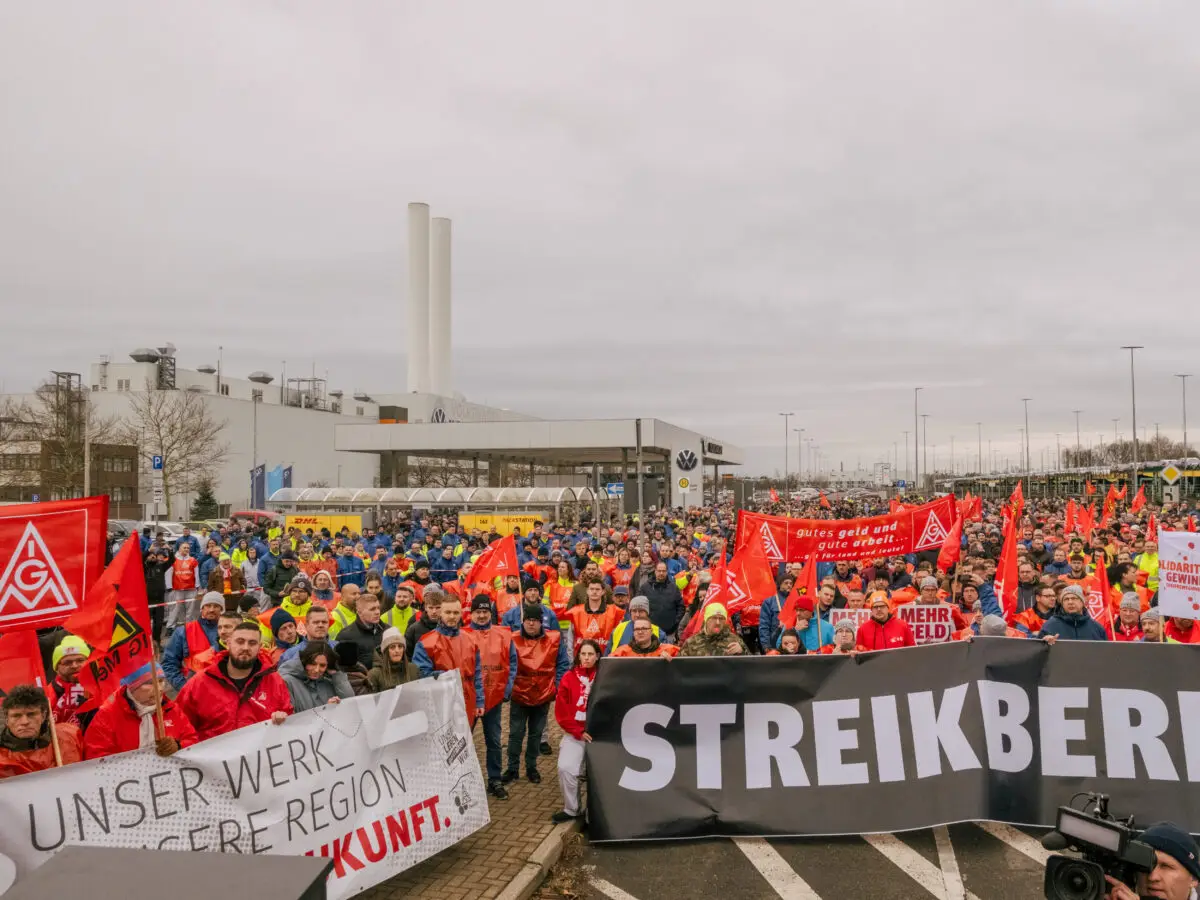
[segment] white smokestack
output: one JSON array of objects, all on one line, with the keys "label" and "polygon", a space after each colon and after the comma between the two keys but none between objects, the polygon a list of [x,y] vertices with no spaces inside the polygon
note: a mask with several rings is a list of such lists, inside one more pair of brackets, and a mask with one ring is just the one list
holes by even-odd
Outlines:
[{"label": "white smokestack", "polygon": [[431,356],[430,373],[433,393],[444,396],[450,396],[452,392],[451,372],[451,219],[436,217],[432,221],[431,250],[429,350]]},{"label": "white smokestack", "polygon": [[423,203],[408,203],[408,362],[407,385],[409,392],[427,393],[430,389],[430,358],[429,353],[430,311],[430,217],[428,205]]}]

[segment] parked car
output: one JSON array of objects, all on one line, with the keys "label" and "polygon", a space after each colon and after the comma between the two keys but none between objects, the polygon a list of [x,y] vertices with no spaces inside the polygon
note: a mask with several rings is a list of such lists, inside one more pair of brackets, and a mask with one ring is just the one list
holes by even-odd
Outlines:
[{"label": "parked car", "polygon": [[165,543],[169,546],[173,546],[182,534],[183,524],[179,522],[160,521],[156,523],[152,521],[142,523],[144,527],[149,527],[152,535],[160,531],[164,533]]}]

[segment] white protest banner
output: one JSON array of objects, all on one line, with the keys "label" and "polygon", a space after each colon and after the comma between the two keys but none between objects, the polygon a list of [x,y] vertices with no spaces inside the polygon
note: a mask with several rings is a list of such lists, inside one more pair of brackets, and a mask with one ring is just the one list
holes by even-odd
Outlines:
[{"label": "white protest banner", "polygon": [[943,643],[951,639],[954,629],[952,608],[948,605],[911,603],[899,607],[896,611],[898,618],[910,625],[916,645]]},{"label": "white protest banner", "polygon": [[1164,616],[1194,619],[1200,619],[1200,553],[1196,550],[1200,542],[1200,536],[1194,533],[1164,531],[1159,529],[1158,607]]},{"label": "white protest banner", "polygon": [[841,621],[850,620],[856,629],[870,618],[870,610],[866,609],[831,609],[829,621],[831,626],[836,627]]},{"label": "white protest banner", "polygon": [[164,759],[149,751],[137,751],[0,781],[0,852],[15,864],[17,881],[50,858],[54,851],[67,844],[109,847],[323,856],[335,862],[326,887],[331,900],[350,897],[457,843],[489,822],[484,783],[467,724],[460,681],[454,672],[289,717],[281,726],[262,722],[201,743]]}]

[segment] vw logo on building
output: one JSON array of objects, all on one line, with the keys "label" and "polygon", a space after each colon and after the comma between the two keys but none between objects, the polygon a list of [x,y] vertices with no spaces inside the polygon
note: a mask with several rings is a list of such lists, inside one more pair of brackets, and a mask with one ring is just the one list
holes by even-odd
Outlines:
[{"label": "vw logo on building", "polygon": [[431,412],[431,421],[434,423],[445,423],[447,418],[444,408],[438,407]]},{"label": "vw logo on building", "polygon": [[690,449],[680,450],[675,459],[676,466],[683,471],[690,471],[696,468],[698,461],[696,454]]}]

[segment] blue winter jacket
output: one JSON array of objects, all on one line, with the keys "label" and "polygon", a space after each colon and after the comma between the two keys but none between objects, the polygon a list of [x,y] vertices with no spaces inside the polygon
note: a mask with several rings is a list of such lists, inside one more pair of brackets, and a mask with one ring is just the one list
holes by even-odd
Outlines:
[{"label": "blue winter jacket", "polygon": [[430,561],[430,577],[432,581],[443,584],[453,581],[457,578],[458,561],[452,557],[448,559],[440,554]]},{"label": "blue winter jacket", "polygon": [[[188,658],[190,649],[186,637],[186,628],[181,626],[176,628],[162,653],[161,665],[169,684],[177,690],[182,689],[187,679],[187,674],[184,668],[184,662]],[[219,645],[217,623],[199,618],[199,624],[210,641],[210,648],[216,650]]]},{"label": "blue winter jacket", "polygon": [[365,587],[365,566],[361,558],[353,554],[337,557],[338,586],[339,590],[347,584],[356,584],[360,589]]},{"label": "blue winter jacket", "polygon": [[787,598],[785,594],[778,594],[766,598],[763,602],[760,609],[759,634],[759,642],[764,652],[774,646],[779,636],[779,617]]},{"label": "blue winter jacket", "polygon": [[[500,624],[510,628],[514,633],[522,628],[522,606],[516,606],[509,610],[501,617]],[[544,629],[548,631],[561,631],[561,625],[552,608],[542,603],[542,619]]]},{"label": "blue winter jacket", "polygon": [[1108,640],[1108,636],[1102,625],[1091,618],[1086,611],[1078,614],[1069,614],[1060,611],[1050,617],[1043,625],[1040,636],[1056,635],[1061,640]]},{"label": "blue winter jacket", "polygon": [[800,636],[802,644],[809,653],[819,652],[822,646],[834,644],[834,628],[828,621],[815,617],[809,621],[808,627],[798,632]]}]

